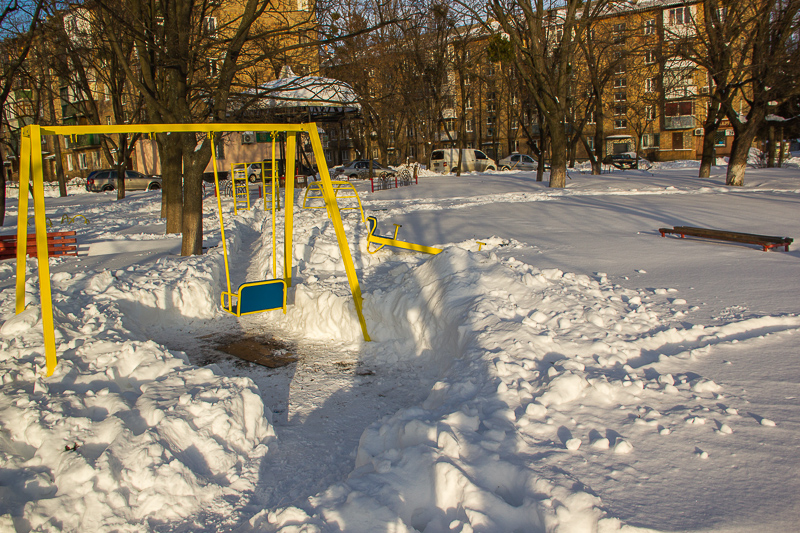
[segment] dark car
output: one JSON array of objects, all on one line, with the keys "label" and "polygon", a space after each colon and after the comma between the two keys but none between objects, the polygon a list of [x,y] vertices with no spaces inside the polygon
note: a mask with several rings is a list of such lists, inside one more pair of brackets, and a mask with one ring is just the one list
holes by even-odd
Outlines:
[{"label": "dark car", "polygon": [[636,168],[637,159],[628,153],[621,153],[619,154],[608,154],[603,160],[603,164],[611,165],[621,170]]},{"label": "dark car", "polygon": [[[136,171],[126,170],[124,176],[126,191],[149,190],[160,190],[162,187],[162,181],[160,176],[147,176]],[[92,192],[113,191],[117,189],[117,171],[113,169],[105,169],[93,173],[87,178],[86,185],[86,190]]]}]

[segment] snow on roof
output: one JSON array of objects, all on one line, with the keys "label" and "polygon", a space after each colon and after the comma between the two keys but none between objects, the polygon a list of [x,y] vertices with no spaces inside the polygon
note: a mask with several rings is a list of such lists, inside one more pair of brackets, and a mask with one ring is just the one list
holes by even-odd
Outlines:
[{"label": "snow on roof", "polygon": [[265,83],[258,88],[258,93],[266,95],[257,105],[262,108],[281,107],[350,107],[360,109],[356,93],[349,85],[341,81],[329,78],[312,76],[295,76],[290,67],[284,67],[281,78]]}]

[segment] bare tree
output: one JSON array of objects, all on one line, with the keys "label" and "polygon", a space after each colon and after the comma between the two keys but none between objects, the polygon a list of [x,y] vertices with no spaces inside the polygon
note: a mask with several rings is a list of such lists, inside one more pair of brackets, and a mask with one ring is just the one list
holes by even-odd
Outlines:
[{"label": "bare tree", "polygon": [[[2,73],[0,77],[0,133],[8,132],[10,124],[7,119],[6,105],[11,92],[15,87],[18,74],[23,66],[31,48],[41,21],[43,0],[37,0],[31,3],[23,2],[16,0],[9,0],[0,3],[0,29],[6,37],[2,45],[3,49]],[[5,153],[10,144],[8,139],[2,139],[6,149],[0,149],[0,225],[4,224],[6,199],[5,192],[6,188]]]},{"label": "bare tree", "polygon": [[[800,93],[796,68],[800,55],[797,38],[799,27],[800,0],[766,0],[758,2],[732,2],[728,0],[705,0],[702,4],[702,13],[697,13],[694,20],[695,34],[686,37],[675,47],[678,53],[703,67],[713,83],[708,116],[704,128],[704,152],[711,144],[723,112],[734,130],[734,138],[727,171],[726,184],[736,186],[743,185],[750,147],[771,106],[778,105]],[[711,157],[704,155],[705,168],[701,168],[701,175],[707,175]]]},{"label": "bare tree", "polygon": [[607,2],[603,0],[492,0],[489,5],[490,12],[499,25],[497,29],[507,35],[517,52],[515,57],[521,77],[536,103],[543,113],[552,144],[551,157],[550,187],[564,187],[566,182],[567,144],[566,124],[569,111],[569,99],[579,44],[591,23],[602,11]]}]

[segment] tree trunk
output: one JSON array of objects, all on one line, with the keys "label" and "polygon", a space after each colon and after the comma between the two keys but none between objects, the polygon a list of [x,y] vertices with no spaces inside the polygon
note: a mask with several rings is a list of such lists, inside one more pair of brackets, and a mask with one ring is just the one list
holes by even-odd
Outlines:
[{"label": "tree trunk", "polygon": [[704,131],[704,135],[702,145],[702,153],[699,174],[699,178],[709,178],[711,168],[714,164],[716,159],[715,148],[716,134],[717,130],[715,126],[710,130],[707,125]]},{"label": "tree trunk", "polygon": [[744,186],[744,177],[748,159],[750,147],[755,136],[755,127],[747,127],[741,131],[737,131],[732,145],[730,158],[727,170],[726,184],[730,186]]},{"label": "tree trunk", "polygon": [[770,168],[774,168],[775,164],[776,154],[776,142],[775,127],[773,122],[768,122],[768,144],[767,167]]},{"label": "tree trunk", "polygon": [[548,124],[551,150],[550,151],[551,156],[550,163],[550,178],[549,187],[554,188],[564,188],[566,184],[566,179],[567,175],[566,168],[567,162],[566,147],[567,141],[563,123],[554,124]]},{"label": "tree trunk", "polygon": [[179,136],[184,134],[173,133],[171,134],[160,134],[159,151],[162,172],[163,204],[162,214],[166,221],[166,234],[181,233],[183,210],[183,187],[182,148]]},{"label": "tree trunk", "polygon": [[604,153],[605,141],[604,119],[603,110],[603,99],[602,94],[598,94],[595,109],[595,137],[594,141],[595,145],[595,156],[592,162],[592,175],[602,175],[602,162],[605,155]]},{"label": "tree trunk", "polygon": [[[203,228],[202,223],[203,192],[202,179],[203,173],[210,159],[211,152],[209,138],[205,139],[200,149],[195,149],[196,143],[196,136],[188,133],[183,135],[184,171],[181,256],[202,255]],[[284,160],[286,155],[282,154]]]},{"label": "tree trunk", "polygon": [[4,222],[6,207],[6,173],[3,155],[0,151],[0,227],[4,226]]},{"label": "tree trunk", "polygon": [[785,156],[785,146],[784,129],[782,125],[779,129],[779,139],[780,145],[779,143],[778,158],[778,168],[782,168]]}]

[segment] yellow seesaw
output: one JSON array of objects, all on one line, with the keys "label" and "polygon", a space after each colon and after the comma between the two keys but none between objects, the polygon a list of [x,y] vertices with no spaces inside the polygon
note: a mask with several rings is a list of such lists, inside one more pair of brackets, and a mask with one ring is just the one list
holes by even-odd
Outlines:
[{"label": "yellow seesaw", "polygon": [[[431,254],[437,254],[443,251],[441,249],[398,240],[397,235],[401,225],[394,224],[395,228],[393,237],[380,236],[376,234],[377,224],[377,219],[373,215],[367,218],[369,229],[367,250],[370,254],[374,254],[382,248],[387,245],[404,249]],[[369,250],[372,244],[379,245],[375,250]]]}]

